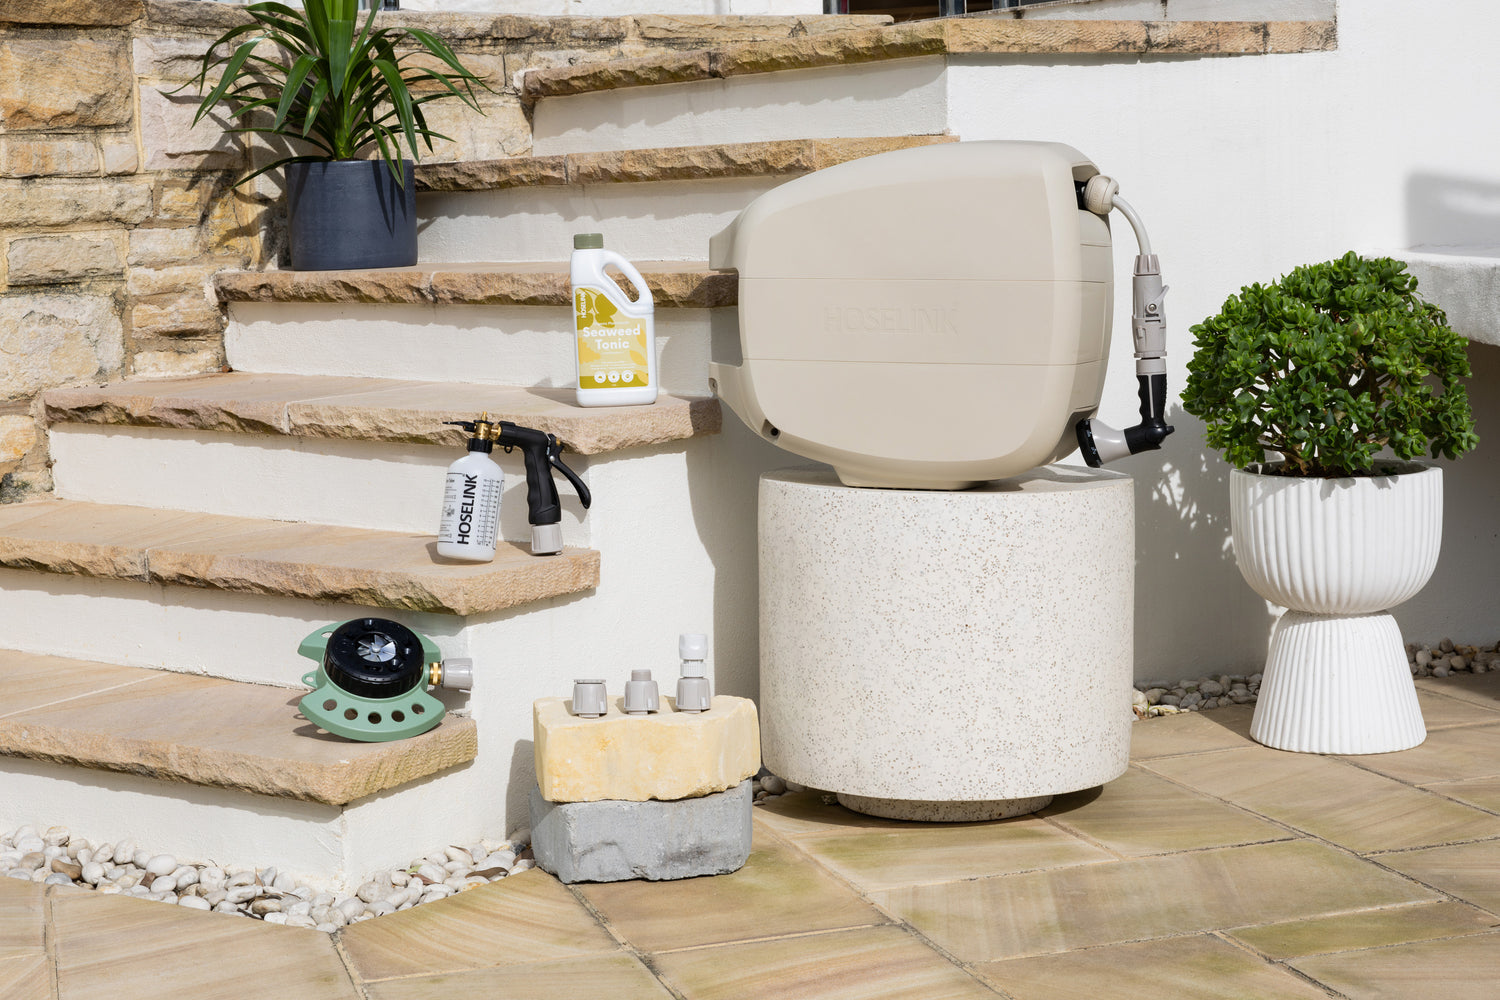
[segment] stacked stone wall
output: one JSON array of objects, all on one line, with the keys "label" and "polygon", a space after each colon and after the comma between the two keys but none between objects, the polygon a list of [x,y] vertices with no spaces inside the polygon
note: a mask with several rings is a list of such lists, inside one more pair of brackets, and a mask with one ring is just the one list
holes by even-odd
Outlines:
[{"label": "stacked stone wall", "polygon": [[[223,311],[212,291],[213,274],[227,268],[276,267],[284,255],[284,209],[279,171],[236,187],[235,181],[283,150],[226,133],[223,113],[193,125],[200,94],[195,82],[201,57],[215,37],[248,17],[234,5],[184,0],[3,0],[0,4],[0,501],[13,502],[50,489],[49,463],[39,421],[39,394],[49,388],[216,371],[223,367]],[[392,23],[418,24],[443,36],[492,89],[479,95],[483,116],[452,100],[428,105],[429,125],[450,138],[422,156],[424,162],[525,156],[531,149],[530,119],[514,85],[520,71],[721,43],[793,36],[872,23],[870,18],[696,17],[662,15],[600,18],[415,12],[380,15]]]}]

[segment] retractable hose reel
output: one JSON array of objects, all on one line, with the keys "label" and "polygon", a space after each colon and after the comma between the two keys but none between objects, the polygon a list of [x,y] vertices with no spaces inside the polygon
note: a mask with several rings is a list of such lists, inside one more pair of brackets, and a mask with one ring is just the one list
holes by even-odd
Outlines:
[{"label": "retractable hose reel", "polygon": [[[760,196],[710,242],[710,266],[738,274],[739,343],[715,343],[709,381],[721,399],[764,441],[831,466],[847,486],[955,490],[1015,476],[1063,458],[1077,447],[1091,466],[1158,446],[1172,429],[1165,423],[1165,330],[1160,270],[1138,216],[1117,193],[1119,187],[1078,150],[1056,142],[984,141],[937,144],[888,152],[843,163],[787,182]],[[1109,215],[1116,210],[1129,221],[1141,248],[1135,260],[1133,326],[1142,421],[1118,431],[1096,420],[1109,352],[1114,279]]]},{"label": "retractable hose reel", "polygon": [[433,728],[444,718],[445,706],[428,691],[429,685],[468,691],[472,685],[472,660],[455,658],[444,660],[434,641],[397,622],[376,618],[359,618],[316,630],[299,644],[298,653],[319,663],[318,669],[303,676],[302,682],[314,689],[298,702],[304,716],[328,732],[362,742],[384,742],[416,736]]}]

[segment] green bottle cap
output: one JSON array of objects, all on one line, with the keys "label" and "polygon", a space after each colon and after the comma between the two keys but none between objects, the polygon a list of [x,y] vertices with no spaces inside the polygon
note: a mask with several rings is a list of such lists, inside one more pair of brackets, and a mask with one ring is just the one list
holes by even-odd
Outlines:
[{"label": "green bottle cap", "polygon": [[599,233],[587,233],[574,235],[574,249],[603,249],[603,235]]}]

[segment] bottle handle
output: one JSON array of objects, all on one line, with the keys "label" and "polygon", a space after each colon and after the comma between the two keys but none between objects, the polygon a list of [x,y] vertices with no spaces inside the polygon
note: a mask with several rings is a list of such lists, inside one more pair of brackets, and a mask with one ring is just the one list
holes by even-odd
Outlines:
[{"label": "bottle handle", "polygon": [[653,305],[653,300],[648,286],[642,275],[630,261],[616,252],[605,249],[603,259],[605,267],[612,264],[618,267],[626,276],[636,290],[637,297],[632,304],[640,304]]}]

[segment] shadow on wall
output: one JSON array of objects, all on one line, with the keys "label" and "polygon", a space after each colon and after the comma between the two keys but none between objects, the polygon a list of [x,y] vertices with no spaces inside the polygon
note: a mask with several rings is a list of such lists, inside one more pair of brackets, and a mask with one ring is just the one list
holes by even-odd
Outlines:
[{"label": "shadow on wall", "polygon": [[1500,638],[1500,610],[1495,599],[1497,574],[1500,570],[1500,516],[1494,499],[1500,494],[1500,395],[1493,391],[1500,383],[1500,347],[1470,343],[1468,351],[1473,373],[1467,386],[1480,440],[1478,447],[1455,462],[1439,461],[1444,477],[1444,521],[1441,553],[1435,573],[1421,593],[1392,611],[1408,641],[1436,642],[1445,636],[1462,643],[1493,643]]},{"label": "shadow on wall", "polygon": [[1407,183],[1407,246],[1439,252],[1444,248],[1500,247],[1500,184],[1492,180],[1420,173],[1411,176]]},{"label": "shadow on wall", "polygon": [[1110,466],[1133,476],[1136,484],[1137,552],[1135,638],[1136,677],[1140,680],[1173,679],[1223,672],[1246,673],[1258,670],[1266,654],[1268,632],[1275,616],[1244,582],[1235,563],[1231,545],[1228,478],[1230,466],[1205,444],[1202,422],[1178,409],[1167,416],[1176,429],[1161,450]]}]

